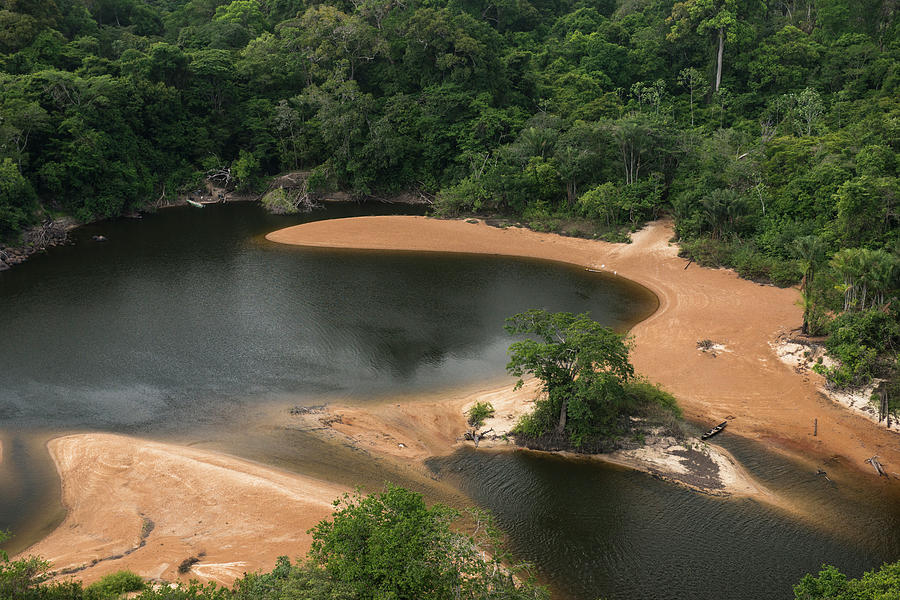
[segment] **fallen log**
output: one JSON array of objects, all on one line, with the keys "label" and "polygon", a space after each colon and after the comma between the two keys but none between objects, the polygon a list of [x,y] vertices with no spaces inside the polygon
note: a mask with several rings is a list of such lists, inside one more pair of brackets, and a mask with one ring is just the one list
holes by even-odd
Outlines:
[{"label": "fallen log", "polygon": [[477,448],[480,442],[484,437],[484,436],[493,431],[493,428],[482,432],[479,432],[474,429],[467,431],[464,435],[464,439],[473,441],[476,448]]},{"label": "fallen log", "polygon": [[877,455],[865,460],[865,462],[871,464],[875,469],[877,473],[881,476],[887,477],[887,475],[883,468],[883,467],[878,459]]}]

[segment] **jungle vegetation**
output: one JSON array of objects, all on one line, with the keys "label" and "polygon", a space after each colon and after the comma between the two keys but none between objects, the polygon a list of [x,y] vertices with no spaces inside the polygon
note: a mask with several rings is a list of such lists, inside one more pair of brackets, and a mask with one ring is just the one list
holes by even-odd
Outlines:
[{"label": "jungle vegetation", "polygon": [[548,590],[535,584],[529,565],[515,563],[503,544],[490,514],[477,508],[468,510],[466,530],[454,523],[462,516],[458,511],[439,503],[428,507],[420,494],[388,484],[382,492],[364,496],[360,491],[335,499],[333,515],[311,528],[312,546],[306,558],[293,563],[288,557],[280,557],[271,573],[247,573],[230,587],[195,583],[177,586],[149,585],[136,575],[125,571],[109,575],[87,587],[78,581],[46,582],[50,564],[37,557],[13,561],[0,550],[0,598],[12,600],[116,600],[125,596],[145,600],[549,600]]},{"label": "jungle vegetation", "polygon": [[900,220],[897,149],[900,144],[900,44],[895,3],[873,0],[297,0],[0,0],[0,242],[13,243],[25,228],[62,213],[84,221],[115,216],[200,187],[208,173],[227,171],[231,187],[262,193],[270,176],[287,171],[304,172],[309,191],[342,190],[359,197],[413,190],[432,197],[437,215],[498,214],[536,229],[622,241],[647,219],[671,214],[683,255],[702,264],[734,267],[743,277],[783,285],[800,283],[805,310],[804,333],[829,336],[828,349],[840,366],[822,369],[834,386],[848,386],[884,378],[889,409],[900,412],[900,368],[897,363]]},{"label": "jungle vegetation", "polygon": [[635,378],[634,369],[629,360],[630,342],[628,338],[592,320],[588,314],[552,313],[542,310],[530,310],[507,319],[506,331],[512,335],[527,337],[510,345],[507,372],[520,378],[516,387],[522,386],[524,374],[532,375],[541,382],[541,393],[535,400],[533,410],[520,420],[513,431],[518,442],[530,447],[545,449],[573,449],[581,451],[604,451],[617,447],[622,437],[644,435],[634,424],[640,422],[643,428],[661,428],[671,434],[683,437],[679,421],[681,412],[673,396],[645,381]]}]

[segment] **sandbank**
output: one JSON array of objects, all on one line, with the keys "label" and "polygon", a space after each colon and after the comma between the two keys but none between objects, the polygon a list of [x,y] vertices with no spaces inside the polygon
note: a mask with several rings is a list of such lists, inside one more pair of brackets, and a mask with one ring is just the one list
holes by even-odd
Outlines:
[{"label": "sandbank", "polygon": [[[293,416],[294,427],[319,433],[341,443],[347,443],[364,452],[387,457],[414,467],[421,466],[425,459],[446,454],[454,449],[472,443],[463,437],[467,429],[464,415],[469,408],[479,402],[488,402],[494,407],[494,415],[486,419],[480,431],[487,434],[479,442],[478,448],[484,451],[514,450],[519,448],[508,434],[522,415],[531,410],[535,398],[540,392],[540,382],[532,377],[520,389],[512,389],[508,383],[490,382],[464,389],[440,391],[414,397],[394,397],[388,402],[360,405],[331,405],[305,410]],[[771,504],[786,505],[745,471],[727,451],[694,438],[680,441],[661,434],[648,436],[646,445],[640,448],[619,450],[611,453],[592,455],[561,453],[580,459],[591,459],[639,470],[707,494],[722,496],[751,496]]]},{"label": "sandbank", "polygon": [[[348,489],[328,482],[283,471],[219,453],[117,435],[93,433],[66,436],[51,440],[48,445],[62,480],[62,501],[68,512],[64,522],[48,536],[19,555],[38,555],[52,562],[54,571],[89,583],[106,574],[127,568],[145,578],[172,581],[196,579],[230,583],[245,572],[271,569],[280,554],[295,559],[305,555],[311,542],[305,531],[333,512],[332,501]],[[181,562],[192,557],[200,558],[185,575],[177,572]]]},{"label": "sandbank", "polygon": [[[265,237],[273,242],[300,246],[384,250],[455,252],[526,257],[564,262],[626,278],[647,287],[659,297],[659,310],[633,328],[634,344],[632,359],[637,371],[676,395],[688,419],[710,425],[729,418],[729,432],[760,441],[772,448],[817,465],[835,457],[857,469],[877,477],[864,460],[877,454],[891,475],[900,473],[900,445],[895,435],[829,401],[817,391],[817,374],[799,374],[780,361],[769,344],[781,335],[799,329],[802,318],[798,292],[743,280],[732,270],[703,268],[678,257],[671,221],[654,221],[632,236],[632,244],[616,244],[535,232],[521,228],[494,228],[480,221],[441,220],[414,216],[377,216],[318,221],[275,231]],[[717,343],[718,352],[704,352],[696,346],[701,339]],[[459,419],[445,424],[455,432]],[[818,419],[817,436],[813,436],[813,420]]]}]

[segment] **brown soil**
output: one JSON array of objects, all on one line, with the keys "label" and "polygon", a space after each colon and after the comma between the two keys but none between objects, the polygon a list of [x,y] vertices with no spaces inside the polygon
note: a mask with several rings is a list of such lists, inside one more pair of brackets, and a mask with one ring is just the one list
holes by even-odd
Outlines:
[{"label": "brown soil", "polygon": [[[305,246],[390,250],[460,252],[541,258],[574,264],[628,278],[651,289],[661,301],[658,311],[632,329],[635,345],[632,356],[637,371],[675,394],[689,419],[711,425],[731,416],[728,432],[762,441],[773,448],[818,464],[837,455],[859,470],[877,476],[863,460],[877,454],[890,473],[900,472],[900,446],[896,434],[884,430],[821,397],[811,376],[801,376],[780,361],[769,344],[781,334],[798,329],[802,317],[797,289],[781,289],[742,280],[731,270],[702,268],[678,257],[671,222],[654,222],[632,236],[632,244],[616,244],[538,233],[520,228],[493,228],[481,222],[453,221],[407,216],[381,216],[320,221],[279,230],[266,236],[269,241]],[[697,347],[698,341],[707,339],[717,343],[719,351],[706,353]],[[458,424],[439,419],[438,431],[446,422],[445,438],[457,432]],[[426,407],[403,410],[420,420],[428,420]],[[818,435],[813,437],[813,420],[818,418]]]}]

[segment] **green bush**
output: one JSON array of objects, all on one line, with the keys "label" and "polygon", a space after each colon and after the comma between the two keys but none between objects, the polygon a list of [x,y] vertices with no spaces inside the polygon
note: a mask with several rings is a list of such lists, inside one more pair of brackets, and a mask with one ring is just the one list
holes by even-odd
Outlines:
[{"label": "green bush", "polygon": [[122,570],[105,576],[85,589],[85,598],[101,600],[111,597],[117,597],[122,594],[142,590],[144,587],[144,583],[141,577],[134,573],[126,570]]},{"label": "green bush", "polygon": [[840,363],[830,369],[817,364],[815,370],[828,378],[829,382],[838,387],[858,386],[868,383],[880,371],[879,357],[900,340],[900,324],[892,314],[879,309],[856,312],[852,311],[841,314],[828,326],[829,337],[825,344],[829,354]]},{"label": "green bush", "polygon": [[680,418],[682,415],[682,410],[678,405],[675,397],[671,394],[662,389],[659,385],[655,385],[645,380],[636,379],[625,384],[624,389],[626,395],[633,410],[640,411],[645,411],[653,407],[659,407]]},{"label": "green bush", "polygon": [[491,404],[487,402],[478,402],[467,411],[468,421],[469,425],[476,428],[481,428],[484,424],[484,420],[491,417],[495,414],[495,410]]},{"label": "green bush", "polygon": [[830,565],[824,565],[818,575],[807,574],[793,589],[795,600],[887,600],[900,597],[900,561],[892,564],[885,564],[880,569],[867,572],[858,579],[849,579],[835,567]]}]

